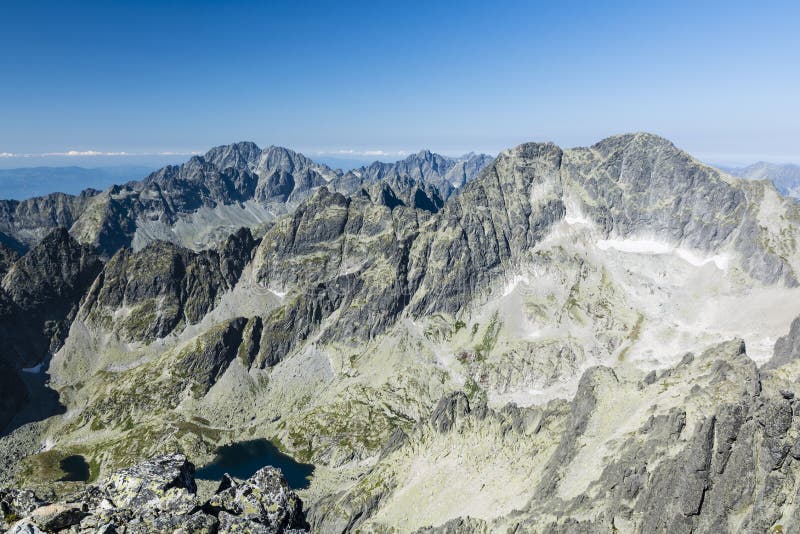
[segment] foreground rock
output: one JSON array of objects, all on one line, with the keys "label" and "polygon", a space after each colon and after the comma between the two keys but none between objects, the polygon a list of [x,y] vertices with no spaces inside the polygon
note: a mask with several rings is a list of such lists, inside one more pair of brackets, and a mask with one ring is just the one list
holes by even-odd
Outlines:
[{"label": "foreground rock", "polygon": [[208,502],[200,503],[197,498],[193,464],[179,453],[156,458],[114,473],[97,485],[91,485],[61,502],[47,503],[28,490],[0,490],[0,510],[4,519],[0,524],[0,532],[19,533],[60,532],[148,533],[163,532],[199,532],[212,533],[243,532],[278,534],[307,532],[302,501],[289,487],[280,470],[273,467],[264,467],[246,481],[238,481],[226,475],[214,496]]}]

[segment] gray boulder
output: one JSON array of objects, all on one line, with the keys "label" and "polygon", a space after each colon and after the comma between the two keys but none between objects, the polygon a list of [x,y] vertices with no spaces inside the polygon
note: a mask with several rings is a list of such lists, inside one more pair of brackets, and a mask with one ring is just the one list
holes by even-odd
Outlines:
[{"label": "gray boulder", "polygon": [[101,490],[116,507],[142,510],[146,509],[173,510],[177,507],[184,510],[191,507],[185,498],[185,494],[193,494],[197,491],[194,479],[194,466],[183,455],[175,454],[157,458],[113,473],[99,486]]},{"label": "gray boulder", "polygon": [[225,475],[216,493],[204,506],[205,511],[218,514],[221,530],[226,531],[235,531],[248,525],[250,529],[244,531],[278,533],[290,529],[301,529],[306,527],[303,511],[302,502],[289,487],[280,470],[269,466],[261,469],[245,481],[238,481],[229,476]]}]

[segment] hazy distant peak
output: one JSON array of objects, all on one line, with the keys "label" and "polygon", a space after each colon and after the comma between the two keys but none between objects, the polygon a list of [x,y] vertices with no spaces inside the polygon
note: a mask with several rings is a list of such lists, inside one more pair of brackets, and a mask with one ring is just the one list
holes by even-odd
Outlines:
[{"label": "hazy distant peak", "polygon": [[762,161],[760,161],[745,167],[720,167],[725,171],[735,176],[753,180],[770,180],[783,195],[796,198],[800,198],[800,165],[792,164],[779,164]]}]

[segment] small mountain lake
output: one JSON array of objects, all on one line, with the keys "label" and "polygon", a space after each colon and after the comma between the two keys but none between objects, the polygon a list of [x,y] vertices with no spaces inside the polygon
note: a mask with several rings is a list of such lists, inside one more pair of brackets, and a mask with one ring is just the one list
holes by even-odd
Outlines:
[{"label": "small mountain lake", "polygon": [[217,449],[215,459],[210,463],[197,469],[196,479],[219,481],[225,473],[240,479],[247,479],[263,467],[270,465],[281,469],[286,480],[293,489],[306,489],[310,484],[310,479],[314,470],[314,466],[310,464],[299,463],[289,456],[283,453],[269,441],[265,439],[257,439],[223,446]]},{"label": "small mountain lake", "polygon": [[65,481],[86,482],[90,477],[90,467],[83,456],[79,455],[71,455],[60,460],[59,467],[65,474],[59,481]]}]

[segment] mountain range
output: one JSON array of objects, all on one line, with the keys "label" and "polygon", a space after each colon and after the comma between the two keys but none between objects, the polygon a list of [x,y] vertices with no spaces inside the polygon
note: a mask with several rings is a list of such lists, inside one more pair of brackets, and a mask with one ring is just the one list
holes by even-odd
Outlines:
[{"label": "mountain range", "polygon": [[800,198],[800,166],[793,164],[778,164],[763,162],[759,162],[745,167],[721,167],[727,172],[733,175],[751,179],[767,179],[772,181],[777,189],[784,195],[796,198]]},{"label": "mountain range", "polygon": [[[54,530],[166,531],[189,521],[209,531],[312,532],[783,532],[800,523],[796,481],[800,478],[800,390],[800,206],[765,180],[746,180],[703,164],[662,137],[641,133],[609,137],[589,147],[564,149],[552,143],[525,143],[497,155],[447,158],[425,151],[393,164],[377,163],[347,172],[332,170],[288,149],[243,143],[223,146],[123,186],[0,203],[0,328],[3,332],[0,415],[0,486],[6,527],[58,525]],[[308,485],[291,489],[270,469],[216,484],[194,478],[194,467],[214,465],[230,448],[265,441],[298,464],[314,467]],[[63,480],[73,461],[87,464],[79,481]]]},{"label": "mountain range", "polygon": [[150,173],[155,167],[151,167],[135,165],[121,165],[119,166],[86,168],[74,166],[64,167],[36,167],[0,169],[0,199],[10,199],[21,200],[46,195],[56,191],[71,194],[77,194],[81,191],[88,188],[97,189],[104,189],[114,184],[127,182]]},{"label": "mountain range", "polygon": [[273,146],[262,150],[253,143],[239,143],[215,148],[178,166],[167,166],[139,181],[131,181],[102,191],[88,189],[77,195],[55,193],[20,201],[10,200],[0,201],[0,241],[21,252],[38,242],[51,228],[65,227],[82,242],[93,244],[107,258],[122,246],[133,246],[138,249],[155,239],[167,240],[197,249],[213,243],[242,226],[257,227],[265,225],[293,209],[316,188],[325,185],[331,190],[348,194],[377,182],[393,183],[395,191],[408,202],[429,206],[437,204],[473,177],[492,160],[489,156],[469,154],[459,158],[451,158],[424,151],[392,164],[376,162],[368,166],[346,172],[331,169],[289,149]]}]

